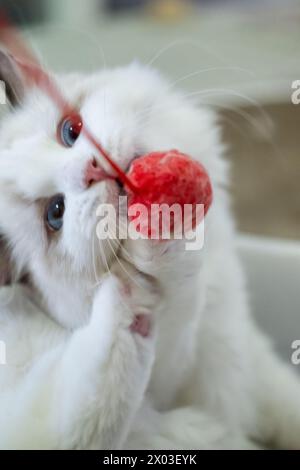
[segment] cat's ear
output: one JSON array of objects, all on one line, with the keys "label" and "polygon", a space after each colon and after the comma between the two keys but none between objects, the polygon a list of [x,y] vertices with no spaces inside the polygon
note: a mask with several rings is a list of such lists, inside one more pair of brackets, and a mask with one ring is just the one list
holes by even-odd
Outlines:
[{"label": "cat's ear", "polygon": [[5,238],[0,233],[0,287],[3,286],[8,285],[11,283],[12,279],[12,272],[13,268],[10,254],[8,244]]},{"label": "cat's ear", "polygon": [[11,57],[4,51],[0,49],[0,79],[5,83],[5,88],[6,96],[12,105],[15,106],[21,103],[24,95],[24,84],[22,80],[21,75],[16,65]]}]

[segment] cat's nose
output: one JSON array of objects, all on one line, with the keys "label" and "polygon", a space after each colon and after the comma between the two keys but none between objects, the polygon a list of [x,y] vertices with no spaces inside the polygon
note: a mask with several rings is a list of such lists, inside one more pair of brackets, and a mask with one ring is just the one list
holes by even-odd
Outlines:
[{"label": "cat's nose", "polygon": [[105,171],[98,163],[94,157],[93,159],[89,160],[86,166],[84,174],[84,183],[86,187],[90,187],[92,184],[100,182],[104,180],[110,179],[113,177],[112,176],[105,172]]}]

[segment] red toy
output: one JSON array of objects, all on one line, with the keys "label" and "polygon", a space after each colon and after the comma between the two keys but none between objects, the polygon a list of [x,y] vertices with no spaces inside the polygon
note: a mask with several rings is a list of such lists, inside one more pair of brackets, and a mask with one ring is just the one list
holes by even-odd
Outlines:
[{"label": "red toy", "polygon": [[[192,217],[189,223],[190,228],[195,228],[196,223],[202,221],[196,218],[196,204],[203,204],[204,208],[204,216],[207,212],[212,202],[212,189],[209,177],[203,166],[188,156],[175,150],[164,152],[154,152],[146,155],[134,160],[127,175],[136,188],[135,193],[128,189],[129,199],[129,207],[135,204],[143,204],[148,209],[148,223],[150,228],[150,220],[149,216],[152,204],[166,204],[170,207],[174,204],[179,204],[184,215],[184,206],[188,204],[192,206]],[[174,229],[174,216],[171,220],[171,231]],[[148,236],[152,231],[148,230]],[[130,218],[134,221],[134,216]],[[183,219],[179,222],[183,223]]]}]

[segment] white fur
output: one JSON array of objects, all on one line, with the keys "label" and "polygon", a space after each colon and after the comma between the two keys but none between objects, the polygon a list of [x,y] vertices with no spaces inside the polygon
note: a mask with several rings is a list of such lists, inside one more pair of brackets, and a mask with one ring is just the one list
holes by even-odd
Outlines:
[{"label": "white fur", "polygon": [[[0,231],[8,241],[15,265],[15,274],[30,273],[30,286],[14,285],[1,291],[0,338],[7,346],[7,366],[0,366],[0,448],[249,448],[260,447],[300,448],[300,384],[295,375],[275,357],[268,343],[250,318],[243,274],[235,250],[235,231],[231,220],[226,189],[228,178],[215,117],[210,110],[199,108],[169,87],[169,83],[149,68],[134,64],[128,67],[98,73],[93,76],[65,76],[58,79],[64,94],[80,111],[85,122],[116,161],[125,169],[134,156],[156,150],[179,149],[197,159],[206,167],[213,183],[214,201],[205,221],[205,242],[203,250],[187,252],[183,241],[158,243],[147,241],[99,242],[96,237],[96,208],[99,203],[115,203],[119,188],[114,182],[100,183],[86,190],[82,184],[84,167],[95,152],[81,136],[72,149],[63,148],[56,140],[56,126],[61,116],[48,99],[36,90],[27,93],[24,105],[3,119],[0,132]],[[40,201],[57,193],[65,193],[66,210],[62,232],[48,241],[39,207]],[[155,326],[148,339],[129,331],[134,315],[141,312],[150,315]]]}]

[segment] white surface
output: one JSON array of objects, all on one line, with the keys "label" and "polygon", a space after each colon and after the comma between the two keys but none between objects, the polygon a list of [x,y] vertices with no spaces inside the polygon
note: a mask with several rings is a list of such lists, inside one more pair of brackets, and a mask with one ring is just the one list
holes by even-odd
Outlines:
[{"label": "white surface", "polygon": [[289,363],[292,352],[291,345],[294,340],[300,339],[300,243],[273,239],[242,236],[239,241],[239,247],[246,270],[250,293],[250,298],[257,321],[268,334],[273,338],[277,350]]}]

